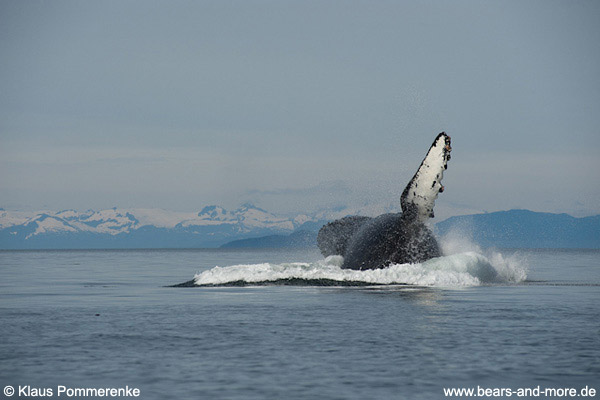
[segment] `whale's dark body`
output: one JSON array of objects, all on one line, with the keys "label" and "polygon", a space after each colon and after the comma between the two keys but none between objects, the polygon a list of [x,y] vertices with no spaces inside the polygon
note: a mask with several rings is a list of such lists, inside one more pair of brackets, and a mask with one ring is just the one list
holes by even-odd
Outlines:
[{"label": "whale's dark body", "polygon": [[324,256],[336,254],[343,255],[344,259],[343,268],[356,269],[370,269],[386,267],[390,264],[401,263],[412,263],[421,262],[441,255],[437,241],[425,224],[417,221],[407,221],[402,213],[395,213],[381,215],[375,218],[368,218],[357,223],[351,224],[352,228],[340,235],[339,227],[349,220],[342,219],[327,225],[320,230],[318,237],[318,244]]},{"label": "whale's dark body", "polygon": [[450,137],[443,133],[439,133],[417,172],[403,191],[401,198],[402,213],[385,214],[374,218],[355,216],[346,217],[329,223],[321,228],[318,235],[317,242],[323,256],[342,255],[344,259],[342,268],[361,270],[383,268],[391,264],[422,262],[441,255],[438,244],[433,234],[425,224],[428,218],[433,217],[433,206],[439,192],[443,191],[441,180],[450,158]]}]

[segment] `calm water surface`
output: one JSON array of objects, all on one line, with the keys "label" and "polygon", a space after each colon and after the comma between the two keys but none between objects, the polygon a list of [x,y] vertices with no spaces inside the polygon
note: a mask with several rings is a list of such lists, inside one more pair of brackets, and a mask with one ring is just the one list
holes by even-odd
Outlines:
[{"label": "calm water surface", "polygon": [[488,285],[462,288],[350,287],[286,287],[172,288],[164,286],[191,280],[195,273],[216,266],[270,262],[315,261],[321,258],[316,250],[152,250],[108,251],[0,251],[0,386],[29,385],[33,387],[138,387],[144,399],[443,399],[443,387],[595,387],[600,391],[600,251],[520,250],[529,265],[528,280],[520,284]]}]

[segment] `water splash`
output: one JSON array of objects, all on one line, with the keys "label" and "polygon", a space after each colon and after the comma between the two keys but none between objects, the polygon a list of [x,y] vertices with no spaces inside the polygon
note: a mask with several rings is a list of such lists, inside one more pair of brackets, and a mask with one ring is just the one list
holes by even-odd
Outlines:
[{"label": "water splash", "polygon": [[248,284],[280,283],[292,280],[304,282],[309,286],[313,282],[327,282],[331,285],[339,284],[374,285],[391,285],[398,284],[420,286],[455,287],[474,286],[484,284],[521,282],[527,277],[520,265],[504,258],[500,253],[493,254],[491,259],[477,252],[468,251],[432,259],[422,263],[412,264],[394,264],[382,269],[358,271],[340,268],[343,262],[342,256],[331,256],[313,263],[291,263],[273,264],[269,263],[255,264],[244,264],[225,267],[216,267],[198,274],[194,278],[195,284],[204,286],[225,285],[242,282]]},{"label": "water splash", "polygon": [[483,249],[473,241],[473,227],[465,226],[455,228],[439,239],[440,246],[444,255],[449,256],[465,252],[473,252],[481,255],[486,258],[495,271],[496,275],[495,282],[513,283],[517,283],[525,281],[527,277],[528,267],[528,263],[524,255],[517,252],[510,254],[504,254],[493,248]]}]

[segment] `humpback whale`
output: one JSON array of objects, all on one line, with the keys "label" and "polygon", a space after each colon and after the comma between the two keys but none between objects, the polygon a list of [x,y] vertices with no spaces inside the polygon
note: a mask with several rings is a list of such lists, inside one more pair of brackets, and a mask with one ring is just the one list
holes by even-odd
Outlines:
[{"label": "humpback whale", "polygon": [[321,227],[316,241],[323,256],[340,255],[344,258],[342,268],[358,270],[384,268],[391,264],[422,262],[441,255],[437,241],[425,223],[434,216],[433,207],[438,194],[445,189],[441,182],[452,149],[450,136],[443,132],[438,134],[414,176],[403,191],[400,199],[401,213],[384,214],[374,218],[359,216],[350,216],[331,222]]}]

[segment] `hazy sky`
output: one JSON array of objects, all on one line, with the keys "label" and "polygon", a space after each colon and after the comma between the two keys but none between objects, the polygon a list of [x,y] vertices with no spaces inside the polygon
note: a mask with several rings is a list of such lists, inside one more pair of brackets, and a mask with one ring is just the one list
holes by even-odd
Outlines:
[{"label": "hazy sky", "polygon": [[442,215],[518,208],[585,215],[600,213],[600,133],[600,3],[596,1],[321,1],[0,1],[0,207],[7,209],[41,209],[139,207],[194,211],[210,203],[232,208],[249,201],[277,213],[311,211],[328,206],[396,201],[436,135],[443,130],[452,136],[454,149],[437,206]]}]

